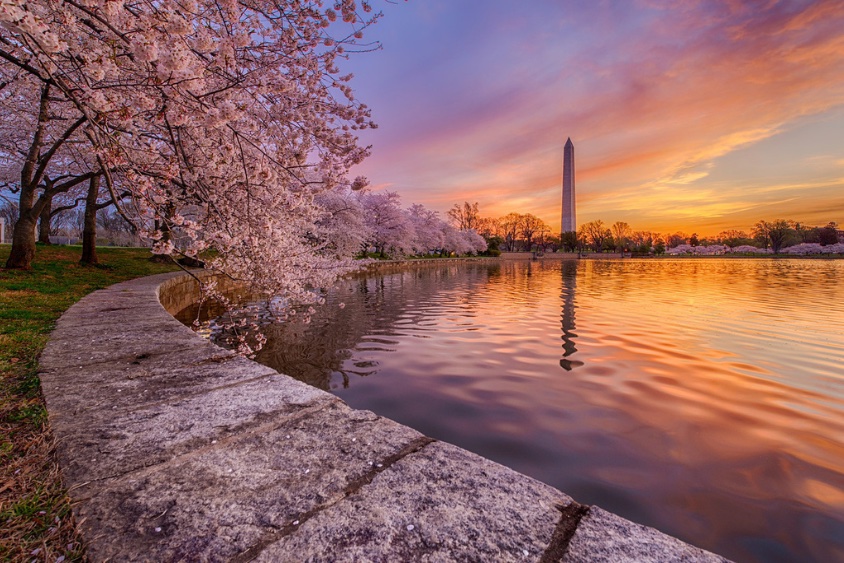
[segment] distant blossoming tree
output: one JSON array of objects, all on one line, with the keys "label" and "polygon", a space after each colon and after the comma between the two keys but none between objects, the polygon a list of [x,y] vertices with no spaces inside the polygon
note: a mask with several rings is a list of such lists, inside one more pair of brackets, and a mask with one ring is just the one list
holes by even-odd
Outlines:
[{"label": "distant blossoming tree", "polygon": [[444,230],[445,224],[439,217],[437,212],[430,210],[419,204],[415,204],[406,210],[407,215],[413,227],[415,238],[413,245],[413,249],[416,254],[426,254],[432,251],[442,251],[445,245],[445,235]]},{"label": "distant blossoming tree", "polygon": [[844,254],[844,243],[836,243],[828,245],[822,245],[819,243],[801,243],[784,249],[784,253],[798,255],[823,254]]},{"label": "distant blossoming tree", "polygon": [[487,250],[488,248],[488,244],[484,237],[473,230],[469,230],[467,231],[462,231],[462,235],[468,246],[469,250],[464,253],[468,254],[478,254]]},{"label": "distant blossoming tree", "polygon": [[366,224],[370,234],[369,239],[365,241],[365,246],[373,248],[376,253],[383,257],[389,254],[405,255],[413,253],[416,237],[414,226],[407,214],[402,208],[399,194],[391,191],[377,192],[363,191],[360,196]]},{"label": "distant blossoming tree", "polygon": [[356,255],[371,236],[371,232],[365,217],[365,212],[360,200],[353,191],[343,186],[338,186],[334,189],[323,191],[315,196],[315,201],[323,211],[322,215],[316,221],[314,235],[324,246],[326,252],[333,251],[338,259]]}]

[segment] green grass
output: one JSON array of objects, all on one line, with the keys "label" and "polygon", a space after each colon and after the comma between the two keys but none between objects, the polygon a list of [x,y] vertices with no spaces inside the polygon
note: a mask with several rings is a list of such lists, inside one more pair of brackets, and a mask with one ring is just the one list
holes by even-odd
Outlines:
[{"label": "green grass", "polygon": [[[28,271],[0,269],[0,561],[54,561],[62,557],[67,561],[84,561],[84,549],[73,522],[66,490],[62,486],[55,453],[55,446],[40,388],[37,360],[47,341],[57,319],[69,307],[88,293],[128,279],[178,269],[173,265],[151,263],[147,249],[97,248],[102,265],[97,267],[79,266],[81,248],[72,246],[38,246],[32,269]],[[10,249],[10,245],[0,245],[0,266],[4,264]]]}]

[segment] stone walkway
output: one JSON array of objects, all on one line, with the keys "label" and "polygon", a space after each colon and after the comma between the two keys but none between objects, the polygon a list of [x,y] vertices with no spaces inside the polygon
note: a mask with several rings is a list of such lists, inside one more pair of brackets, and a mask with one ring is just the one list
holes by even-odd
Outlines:
[{"label": "stone walkway", "polygon": [[165,274],[122,283],[90,295],[64,313],[40,360],[42,385],[52,428],[59,441],[60,463],[92,561],[637,561],[726,561],[657,531],[622,519],[597,507],[581,505],[562,492],[505,467],[367,411],[352,410],[338,398],[228,352],[195,335],[167,312],[179,310],[195,284],[185,275]]}]

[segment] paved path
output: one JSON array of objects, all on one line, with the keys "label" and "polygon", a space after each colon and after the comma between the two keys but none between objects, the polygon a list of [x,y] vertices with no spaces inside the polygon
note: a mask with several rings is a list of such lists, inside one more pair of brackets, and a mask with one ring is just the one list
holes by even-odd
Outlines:
[{"label": "paved path", "polygon": [[726,561],[650,528],[634,524],[594,506],[581,505],[562,492],[505,467],[367,411],[352,410],[338,398],[243,358],[238,358],[192,333],[165,310],[178,310],[192,289],[189,277],[167,274],[121,283],[88,296],[63,314],[41,358],[41,380],[52,427],[59,441],[60,463],[92,561],[637,561]]}]

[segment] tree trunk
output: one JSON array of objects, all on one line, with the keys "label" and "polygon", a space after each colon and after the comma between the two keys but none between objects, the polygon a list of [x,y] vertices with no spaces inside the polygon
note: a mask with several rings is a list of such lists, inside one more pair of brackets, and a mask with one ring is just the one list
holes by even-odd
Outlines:
[{"label": "tree trunk", "polygon": [[[52,184],[45,174],[46,166],[59,149],[87,119],[83,116],[70,125],[61,136],[54,141],[49,149],[43,152],[45,131],[50,118],[49,111],[49,83],[42,86],[38,118],[28,152],[21,171],[19,210],[20,217],[14,228],[11,253],[6,263],[6,268],[15,269],[30,269],[35,253],[36,228],[37,220],[45,206],[46,197],[52,198],[55,193],[64,192],[86,179],[88,175],[81,175],[54,188]],[[45,183],[43,197],[37,197],[38,187],[43,179]],[[49,217],[45,223],[49,226]]]},{"label": "tree trunk", "polygon": [[97,229],[96,220],[96,216],[98,208],[97,201],[99,194],[99,188],[100,176],[97,175],[91,178],[85,204],[84,223],[82,237],[82,256],[80,260],[80,264],[87,265],[94,265],[98,264],[98,260],[96,252],[96,233]]},{"label": "tree trunk", "polygon": [[13,230],[11,251],[6,263],[5,267],[9,269],[30,269],[35,255],[35,232],[36,222],[27,214],[22,214],[18,221],[16,222]]},{"label": "tree trunk", "polygon": [[[155,223],[156,230],[158,230],[162,233],[161,240],[162,243],[166,243],[172,241],[172,234],[169,221],[175,211],[175,207],[171,204],[166,206],[164,212],[165,216],[160,220],[156,220]],[[149,260],[156,263],[171,263],[173,259],[171,255],[159,254],[153,254]]]},{"label": "tree trunk", "polygon": [[35,188],[30,184],[22,182],[20,191],[19,208],[19,217],[14,226],[12,238],[12,247],[6,263],[6,269],[30,269],[35,254],[37,218],[40,211],[38,204],[35,200]]},{"label": "tree trunk", "polygon": [[42,89],[38,121],[31,145],[21,172],[21,178],[19,208],[19,218],[14,227],[12,241],[12,247],[6,263],[6,268],[13,269],[30,269],[35,255],[35,235],[36,219],[40,213],[40,209],[34,209],[38,180],[33,178],[37,167],[38,158],[43,142],[44,129],[49,118],[48,112],[49,106],[49,86],[45,85]]},{"label": "tree trunk", "polygon": [[39,231],[38,242],[49,246],[51,243],[49,239],[51,227],[52,196],[45,196],[45,204],[40,214],[39,222]]}]

